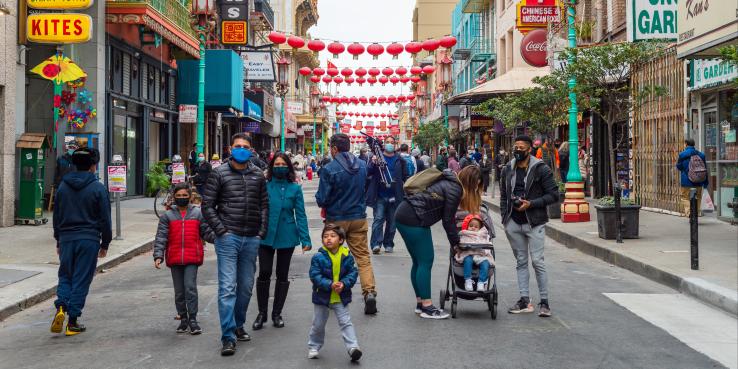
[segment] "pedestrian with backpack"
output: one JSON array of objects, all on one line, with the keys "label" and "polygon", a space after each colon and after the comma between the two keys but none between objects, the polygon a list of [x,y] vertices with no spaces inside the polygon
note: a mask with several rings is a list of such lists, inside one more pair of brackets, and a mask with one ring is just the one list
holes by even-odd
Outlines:
[{"label": "pedestrian with backpack", "polygon": [[684,208],[684,216],[689,216],[690,212],[690,201],[689,196],[691,189],[695,188],[697,200],[697,215],[701,216],[700,207],[703,189],[708,187],[708,179],[707,168],[704,154],[696,149],[694,139],[689,138],[685,140],[686,149],[680,153],[675,167],[680,171],[680,179],[681,189],[680,198]]},{"label": "pedestrian with backpack", "polygon": [[403,184],[409,177],[408,166],[404,158],[395,152],[395,138],[389,135],[384,142],[384,150],[382,154],[388,171],[391,177],[391,183],[383,183],[380,174],[379,158],[375,156],[371,159],[367,172],[371,177],[366,193],[366,205],[373,208],[373,218],[371,240],[371,249],[374,254],[380,254],[383,246],[386,253],[392,253],[394,246],[394,238],[396,231],[394,215],[397,207],[403,198]]}]

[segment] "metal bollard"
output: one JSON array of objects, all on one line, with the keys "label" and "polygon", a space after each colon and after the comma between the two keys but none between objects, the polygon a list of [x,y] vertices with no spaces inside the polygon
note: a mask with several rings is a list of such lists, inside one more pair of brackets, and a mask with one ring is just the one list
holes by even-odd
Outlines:
[{"label": "metal bollard", "polygon": [[622,225],[621,202],[621,188],[619,184],[616,183],[614,191],[614,200],[616,220],[616,243],[623,243],[622,234],[622,229],[623,223]]},{"label": "metal bollard", "polygon": [[696,195],[697,191],[695,188],[691,188],[689,193],[690,209],[689,218],[690,216],[690,248],[691,270],[699,270],[698,236],[698,222],[697,224],[698,214],[697,199]]},{"label": "metal bollard", "polygon": [[117,240],[123,240],[122,236],[121,235],[121,216],[120,197],[120,193],[115,193],[116,213],[116,235],[114,239]]}]

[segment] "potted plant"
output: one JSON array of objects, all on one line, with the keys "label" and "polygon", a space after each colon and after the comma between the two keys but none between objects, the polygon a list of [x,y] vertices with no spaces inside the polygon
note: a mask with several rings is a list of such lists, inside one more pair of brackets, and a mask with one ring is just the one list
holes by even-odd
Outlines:
[{"label": "potted plant", "polygon": [[[611,196],[601,198],[595,206],[597,212],[598,232],[600,238],[607,239],[616,239],[617,229],[615,199]],[[622,224],[621,233],[623,239],[632,239],[639,238],[639,210],[642,207],[629,198],[621,198],[621,220]]]},{"label": "potted plant", "polygon": [[558,203],[553,203],[555,204],[548,205],[547,210],[548,215],[550,219],[561,219],[561,205],[565,199],[565,183],[557,180],[557,185],[559,193],[559,199]]},{"label": "potted plant", "polygon": [[170,177],[166,173],[165,167],[166,163],[160,162],[150,168],[149,172],[145,174],[147,181],[146,192],[148,196],[152,197],[156,195],[158,191],[163,189],[166,190],[171,186],[170,181]]}]

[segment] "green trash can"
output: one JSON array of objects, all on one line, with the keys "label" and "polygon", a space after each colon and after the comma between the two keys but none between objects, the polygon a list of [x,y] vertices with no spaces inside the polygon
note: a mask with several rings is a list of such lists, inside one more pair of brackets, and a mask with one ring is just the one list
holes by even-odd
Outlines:
[{"label": "green trash can", "polygon": [[47,223],[48,219],[44,218],[43,210],[44,198],[45,153],[49,146],[48,140],[45,134],[39,133],[24,133],[18,141],[16,147],[20,149],[20,174],[18,207],[17,211],[16,224],[27,224],[38,225]]}]

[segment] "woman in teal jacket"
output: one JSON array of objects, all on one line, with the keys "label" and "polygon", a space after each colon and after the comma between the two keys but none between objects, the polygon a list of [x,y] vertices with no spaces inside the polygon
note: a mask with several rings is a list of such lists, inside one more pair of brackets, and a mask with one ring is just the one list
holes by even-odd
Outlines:
[{"label": "woman in teal jacket", "polygon": [[272,320],[275,327],[280,328],[284,326],[284,321],[280,315],[286,299],[289,286],[288,275],[291,259],[295,247],[301,244],[304,252],[312,249],[301,186],[297,183],[294,167],[286,154],[278,153],[274,157],[269,166],[267,173],[267,188],[269,199],[269,210],[268,231],[259,249],[259,273],[256,285],[257,298],[259,313],[253,324],[253,330],[259,330],[263,328],[263,324],[267,321],[269,290],[275,252],[276,254],[276,281],[272,314]]}]

